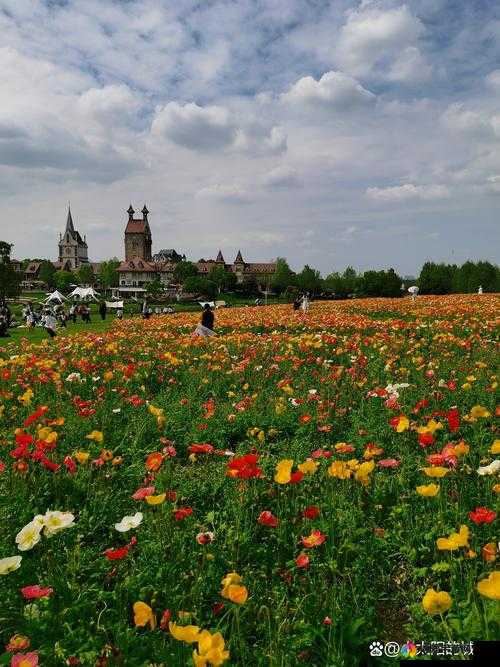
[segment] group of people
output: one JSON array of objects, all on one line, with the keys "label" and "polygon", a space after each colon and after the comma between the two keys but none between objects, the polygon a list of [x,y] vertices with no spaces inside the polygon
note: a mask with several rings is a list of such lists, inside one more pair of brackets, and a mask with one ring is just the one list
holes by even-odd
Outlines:
[{"label": "group of people", "polygon": [[12,319],[12,314],[10,309],[4,300],[0,305],[0,337],[5,337],[9,336],[8,330],[11,325]]},{"label": "group of people", "polygon": [[305,313],[309,312],[310,304],[310,298],[308,293],[304,293],[299,297],[296,298],[293,303],[293,310],[296,311],[301,310]]},{"label": "group of people", "polygon": [[174,308],[171,306],[164,306],[162,309],[158,306],[155,307],[154,312],[152,308],[148,303],[146,299],[142,302],[141,310],[141,314],[143,319],[149,319],[153,313],[156,315],[167,314],[171,314],[175,312]]}]

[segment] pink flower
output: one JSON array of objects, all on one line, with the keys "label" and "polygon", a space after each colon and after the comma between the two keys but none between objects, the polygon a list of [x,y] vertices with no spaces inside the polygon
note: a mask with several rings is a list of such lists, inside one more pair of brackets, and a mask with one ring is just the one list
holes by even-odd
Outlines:
[{"label": "pink flower", "polygon": [[32,586],[27,586],[20,589],[22,594],[25,599],[36,599],[50,596],[53,593],[53,589],[50,587],[41,587],[38,585],[30,585]]},{"label": "pink flower", "polygon": [[401,462],[394,458],[386,458],[388,459],[379,460],[378,463],[379,466],[385,468],[395,468],[399,466]]},{"label": "pink flower", "polygon": [[31,652],[27,653],[18,653],[12,656],[11,663],[11,667],[38,667],[38,654],[35,652]]},{"label": "pink flower", "polygon": [[385,407],[389,408],[387,409],[401,410],[401,407],[398,401],[398,397],[395,395],[391,395],[384,403]]},{"label": "pink flower", "polygon": [[146,496],[153,495],[155,492],[155,486],[150,486],[146,487],[143,487],[138,489],[131,497],[135,500],[143,500]]}]

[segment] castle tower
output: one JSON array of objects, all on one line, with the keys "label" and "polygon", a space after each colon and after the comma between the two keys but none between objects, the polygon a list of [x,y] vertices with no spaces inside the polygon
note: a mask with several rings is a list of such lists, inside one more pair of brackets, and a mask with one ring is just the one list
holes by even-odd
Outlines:
[{"label": "castle tower", "polygon": [[127,261],[133,258],[138,258],[147,261],[152,261],[152,239],[151,230],[149,226],[148,217],[149,212],[145,204],[142,210],[143,219],[137,219],[133,217],[135,212],[131,204],[127,210],[128,216],[128,220],[125,231],[125,260]]},{"label": "castle tower", "polygon": [[68,212],[65,231],[60,236],[58,247],[58,260],[61,266],[73,270],[78,269],[80,265],[88,263],[88,248],[85,237],[83,240],[77,230],[75,230],[70,207],[68,205]]}]

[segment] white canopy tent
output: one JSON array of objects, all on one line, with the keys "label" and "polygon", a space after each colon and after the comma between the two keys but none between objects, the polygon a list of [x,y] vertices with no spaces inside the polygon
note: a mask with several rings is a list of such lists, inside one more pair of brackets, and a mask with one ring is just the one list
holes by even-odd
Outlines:
[{"label": "white canopy tent", "polygon": [[99,294],[95,291],[93,287],[76,287],[68,296],[68,298],[79,299],[83,301],[86,300],[93,300],[98,301]]},{"label": "white canopy tent", "polygon": [[124,304],[123,300],[121,301],[110,302],[106,301],[106,304],[107,308],[112,309],[122,309],[124,308]]},{"label": "white canopy tent", "polygon": [[211,308],[215,308],[215,302],[211,301],[199,301],[199,304],[203,309],[207,303]]},{"label": "white canopy tent", "polygon": [[419,291],[419,287],[414,285],[408,288],[408,292],[412,295],[417,295]]},{"label": "white canopy tent", "polygon": [[65,296],[57,290],[53,291],[55,292],[49,293],[48,293],[47,297],[44,302],[44,304],[54,303],[58,303],[60,304],[65,300],[67,300]]}]

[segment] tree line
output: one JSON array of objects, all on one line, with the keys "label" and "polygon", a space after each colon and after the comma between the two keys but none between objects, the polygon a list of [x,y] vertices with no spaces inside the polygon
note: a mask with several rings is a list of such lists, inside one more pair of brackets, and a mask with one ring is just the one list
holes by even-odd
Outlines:
[{"label": "tree line", "polygon": [[[474,293],[481,286],[484,292],[500,292],[500,267],[486,261],[468,261],[461,265],[429,262],[424,264],[417,279],[413,281],[403,280],[394,269],[359,272],[349,266],[342,272],[333,272],[322,278],[319,271],[306,264],[300,272],[293,272],[285,258],[279,257],[276,261],[276,270],[270,278],[259,286],[253,277],[238,285],[236,275],[224,266],[215,264],[207,275],[200,275],[196,264],[186,260],[176,263],[173,275],[173,282],[181,285],[187,293],[199,294],[210,299],[223,292],[237,292],[244,296],[251,296],[259,293],[259,289],[266,288],[276,295],[292,298],[297,294],[307,292],[312,296],[319,296],[339,298],[362,297],[400,297],[412,283],[418,285],[421,294]],[[117,286],[119,278],[118,271],[120,261],[114,258],[100,264],[99,276],[95,276],[91,265],[83,265],[74,272],[57,270],[49,260],[23,260],[26,265],[31,261],[40,261],[39,279],[50,288],[55,288],[63,292],[68,290],[71,284],[98,284],[104,289]],[[19,293],[21,277],[10,264],[11,244],[0,241],[0,297],[13,296]],[[164,286],[158,277],[145,286],[151,296],[162,294]]]}]

